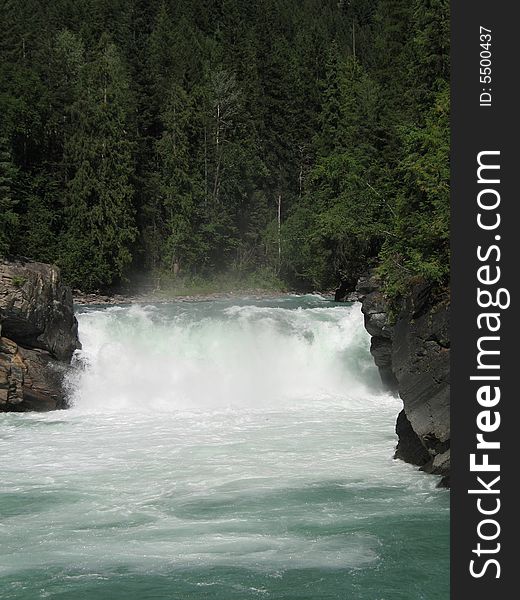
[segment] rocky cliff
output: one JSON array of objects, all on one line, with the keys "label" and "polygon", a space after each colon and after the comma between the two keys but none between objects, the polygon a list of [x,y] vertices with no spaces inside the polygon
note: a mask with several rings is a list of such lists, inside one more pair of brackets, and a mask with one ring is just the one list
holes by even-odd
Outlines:
[{"label": "rocky cliff", "polygon": [[449,299],[435,296],[430,285],[418,284],[412,287],[406,297],[391,315],[390,307],[381,290],[381,282],[373,273],[361,278],[358,283],[357,291],[361,300],[366,329],[372,337],[371,351],[384,383],[403,399],[403,409],[397,418],[396,431],[398,438],[396,457],[420,466],[426,471],[443,476],[442,485],[449,485],[450,465],[450,366]]},{"label": "rocky cliff", "polygon": [[75,349],[80,348],[71,292],[61,281],[59,269],[54,266],[20,259],[9,261],[0,259],[0,411],[50,410],[63,407],[65,402],[62,379]]}]

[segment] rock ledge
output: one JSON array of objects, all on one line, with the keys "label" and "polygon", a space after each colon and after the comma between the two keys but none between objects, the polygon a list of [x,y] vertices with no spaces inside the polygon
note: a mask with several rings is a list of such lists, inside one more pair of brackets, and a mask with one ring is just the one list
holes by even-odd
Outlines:
[{"label": "rock ledge", "polygon": [[0,411],[50,410],[65,407],[65,396],[62,381],[74,351],[80,347],[77,322],[73,310],[72,294],[69,288],[62,283],[59,269],[54,266],[19,258],[11,261],[0,259]]},{"label": "rock ledge", "polygon": [[380,279],[373,272],[360,278],[357,289],[361,299],[366,328],[372,337],[371,352],[378,367],[383,381],[389,389],[399,394],[403,402],[403,409],[397,418],[396,431],[399,439],[395,457],[420,466],[426,471],[444,476],[441,485],[448,486],[450,471],[450,367],[449,300],[433,298],[431,286],[420,284],[413,286],[399,308],[394,318],[390,320],[390,308],[382,292]]}]

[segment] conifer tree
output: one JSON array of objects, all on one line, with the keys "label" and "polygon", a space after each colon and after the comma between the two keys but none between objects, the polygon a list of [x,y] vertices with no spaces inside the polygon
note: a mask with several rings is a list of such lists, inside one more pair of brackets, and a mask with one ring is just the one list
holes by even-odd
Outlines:
[{"label": "conifer tree", "polygon": [[198,230],[200,219],[200,202],[202,198],[202,185],[193,172],[190,163],[189,129],[192,109],[188,95],[179,85],[173,85],[162,115],[164,131],[156,146],[159,164],[159,190],[162,206],[162,263],[167,269],[175,274],[190,268],[194,269],[204,261],[204,244],[200,237]]},{"label": "conifer tree", "polygon": [[449,0],[260,0],[254,3],[237,0],[26,0],[0,0],[0,102],[2,145],[0,235],[2,250],[62,264],[68,282],[87,290],[117,285],[128,272],[156,270],[185,277],[197,274],[211,277],[226,271],[245,273],[268,269],[291,286],[333,287],[340,279],[352,281],[368,263],[381,263],[389,291],[405,290],[410,277],[422,277],[444,286],[447,280],[448,184],[446,169],[448,141]]},{"label": "conifer tree", "polygon": [[17,174],[17,170],[12,161],[10,149],[6,137],[0,137],[0,256],[7,254],[10,249],[18,222],[18,217],[15,211],[16,200],[14,195],[15,191],[13,188]]},{"label": "conifer tree", "polygon": [[78,99],[73,107],[73,122],[74,132],[66,142],[66,157],[69,167],[69,180],[67,186],[66,224],[65,243],[61,261],[71,282],[75,285],[88,287],[105,286],[122,278],[126,267],[131,261],[130,245],[135,238],[134,213],[132,204],[133,192],[131,182],[132,164],[132,146],[127,125],[127,115],[129,108],[129,93],[127,76],[117,49],[107,36],[102,35],[92,62],[85,65],[79,81]]}]

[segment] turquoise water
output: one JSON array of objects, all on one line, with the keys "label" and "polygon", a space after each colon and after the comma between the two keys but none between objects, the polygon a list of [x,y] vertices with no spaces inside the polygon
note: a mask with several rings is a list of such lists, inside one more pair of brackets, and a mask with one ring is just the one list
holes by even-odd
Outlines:
[{"label": "turquoise water", "polygon": [[238,600],[255,599],[447,600],[449,596],[449,493],[436,489],[437,479],[391,458],[395,444],[394,423],[401,402],[381,391],[358,305],[336,305],[316,296],[273,299],[177,303],[144,307],[87,308],[78,312],[83,350],[75,359],[76,368],[69,381],[72,409],[46,414],[0,414],[0,482],[0,599],[193,599]]}]

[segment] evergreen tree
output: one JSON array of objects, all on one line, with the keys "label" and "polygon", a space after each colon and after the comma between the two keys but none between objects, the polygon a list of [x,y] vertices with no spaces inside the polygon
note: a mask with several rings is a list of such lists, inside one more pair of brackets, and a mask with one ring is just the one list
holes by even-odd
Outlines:
[{"label": "evergreen tree", "polygon": [[341,59],[336,42],[333,42],[327,53],[325,64],[325,75],[321,85],[321,108],[319,118],[319,129],[316,135],[315,143],[317,150],[320,155],[325,155],[341,145],[340,132],[343,119],[343,110],[341,92],[340,65]]},{"label": "evergreen tree", "polygon": [[132,146],[127,127],[128,97],[129,93],[127,76],[117,49],[107,36],[103,35],[92,61],[84,66],[79,82],[78,99],[73,107],[73,124],[74,130],[66,144],[65,154],[69,169],[69,180],[67,186],[66,227],[63,252],[61,262],[70,281],[75,285],[90,288],[108,285],[120,279],[131,260],[130,246],[136,235],[132,202],[133,192],[131,183],[132,165]]},{"label": "evergreen tree", "polygon": [[179,85],[173,85],[162,118],[164,132],[157,144],[158,159],[160,166],[158,187],[162,206],[162,224],[157,226],[162,228],[162,251],[161,262],[167,269],[176,274],[187,269],[195,269],[204,262],[205,245],[198,231],[201,216],[200,203],[202,199],[202,182],[198,181],[190,166],[190,157],[189,134],[191,111],[190,101],[186,92]]},{"label": "evergreen tree", "polygon": [[449,0],[302,0],[243,2],[239,0],[26,0],[0,0],[0,111],[2,115],[0,159],[0,250],[62,264],[68,282],[84,289],[111,287],[132,273],[161,271],[170,277],[268,271],[301,288],[335,286],[340,279],[351,281],[369,264],[380,264],[390,293],[399,294],[411,279],[420,277],[444,286],[448,278],[448,156]]},{"label": "evergreen tree", "polygon": [[15,211],[16,200],[14,196],[13,189],[17,174],[17,170],[13,164],[8,143],[5,137],[0,137],[0,256],[7,254],[9,252],[18,222],[18,217]]},{"label": "evergreen tree", "polygon": [[383,249],[382,271],[386,276],[391,294],[403,294],[410,279],[418,277],[443,286],[449,281],[449,248],[450,244],[449,231],[450,216],[449,187],[449,89],[446,83],[435,97],[433,105],[426,115],[424,125],[411,128],[404,134],[404,154],[400,167],[403,182],[397,201],[393,221],[393,235],[387,241]]}]

